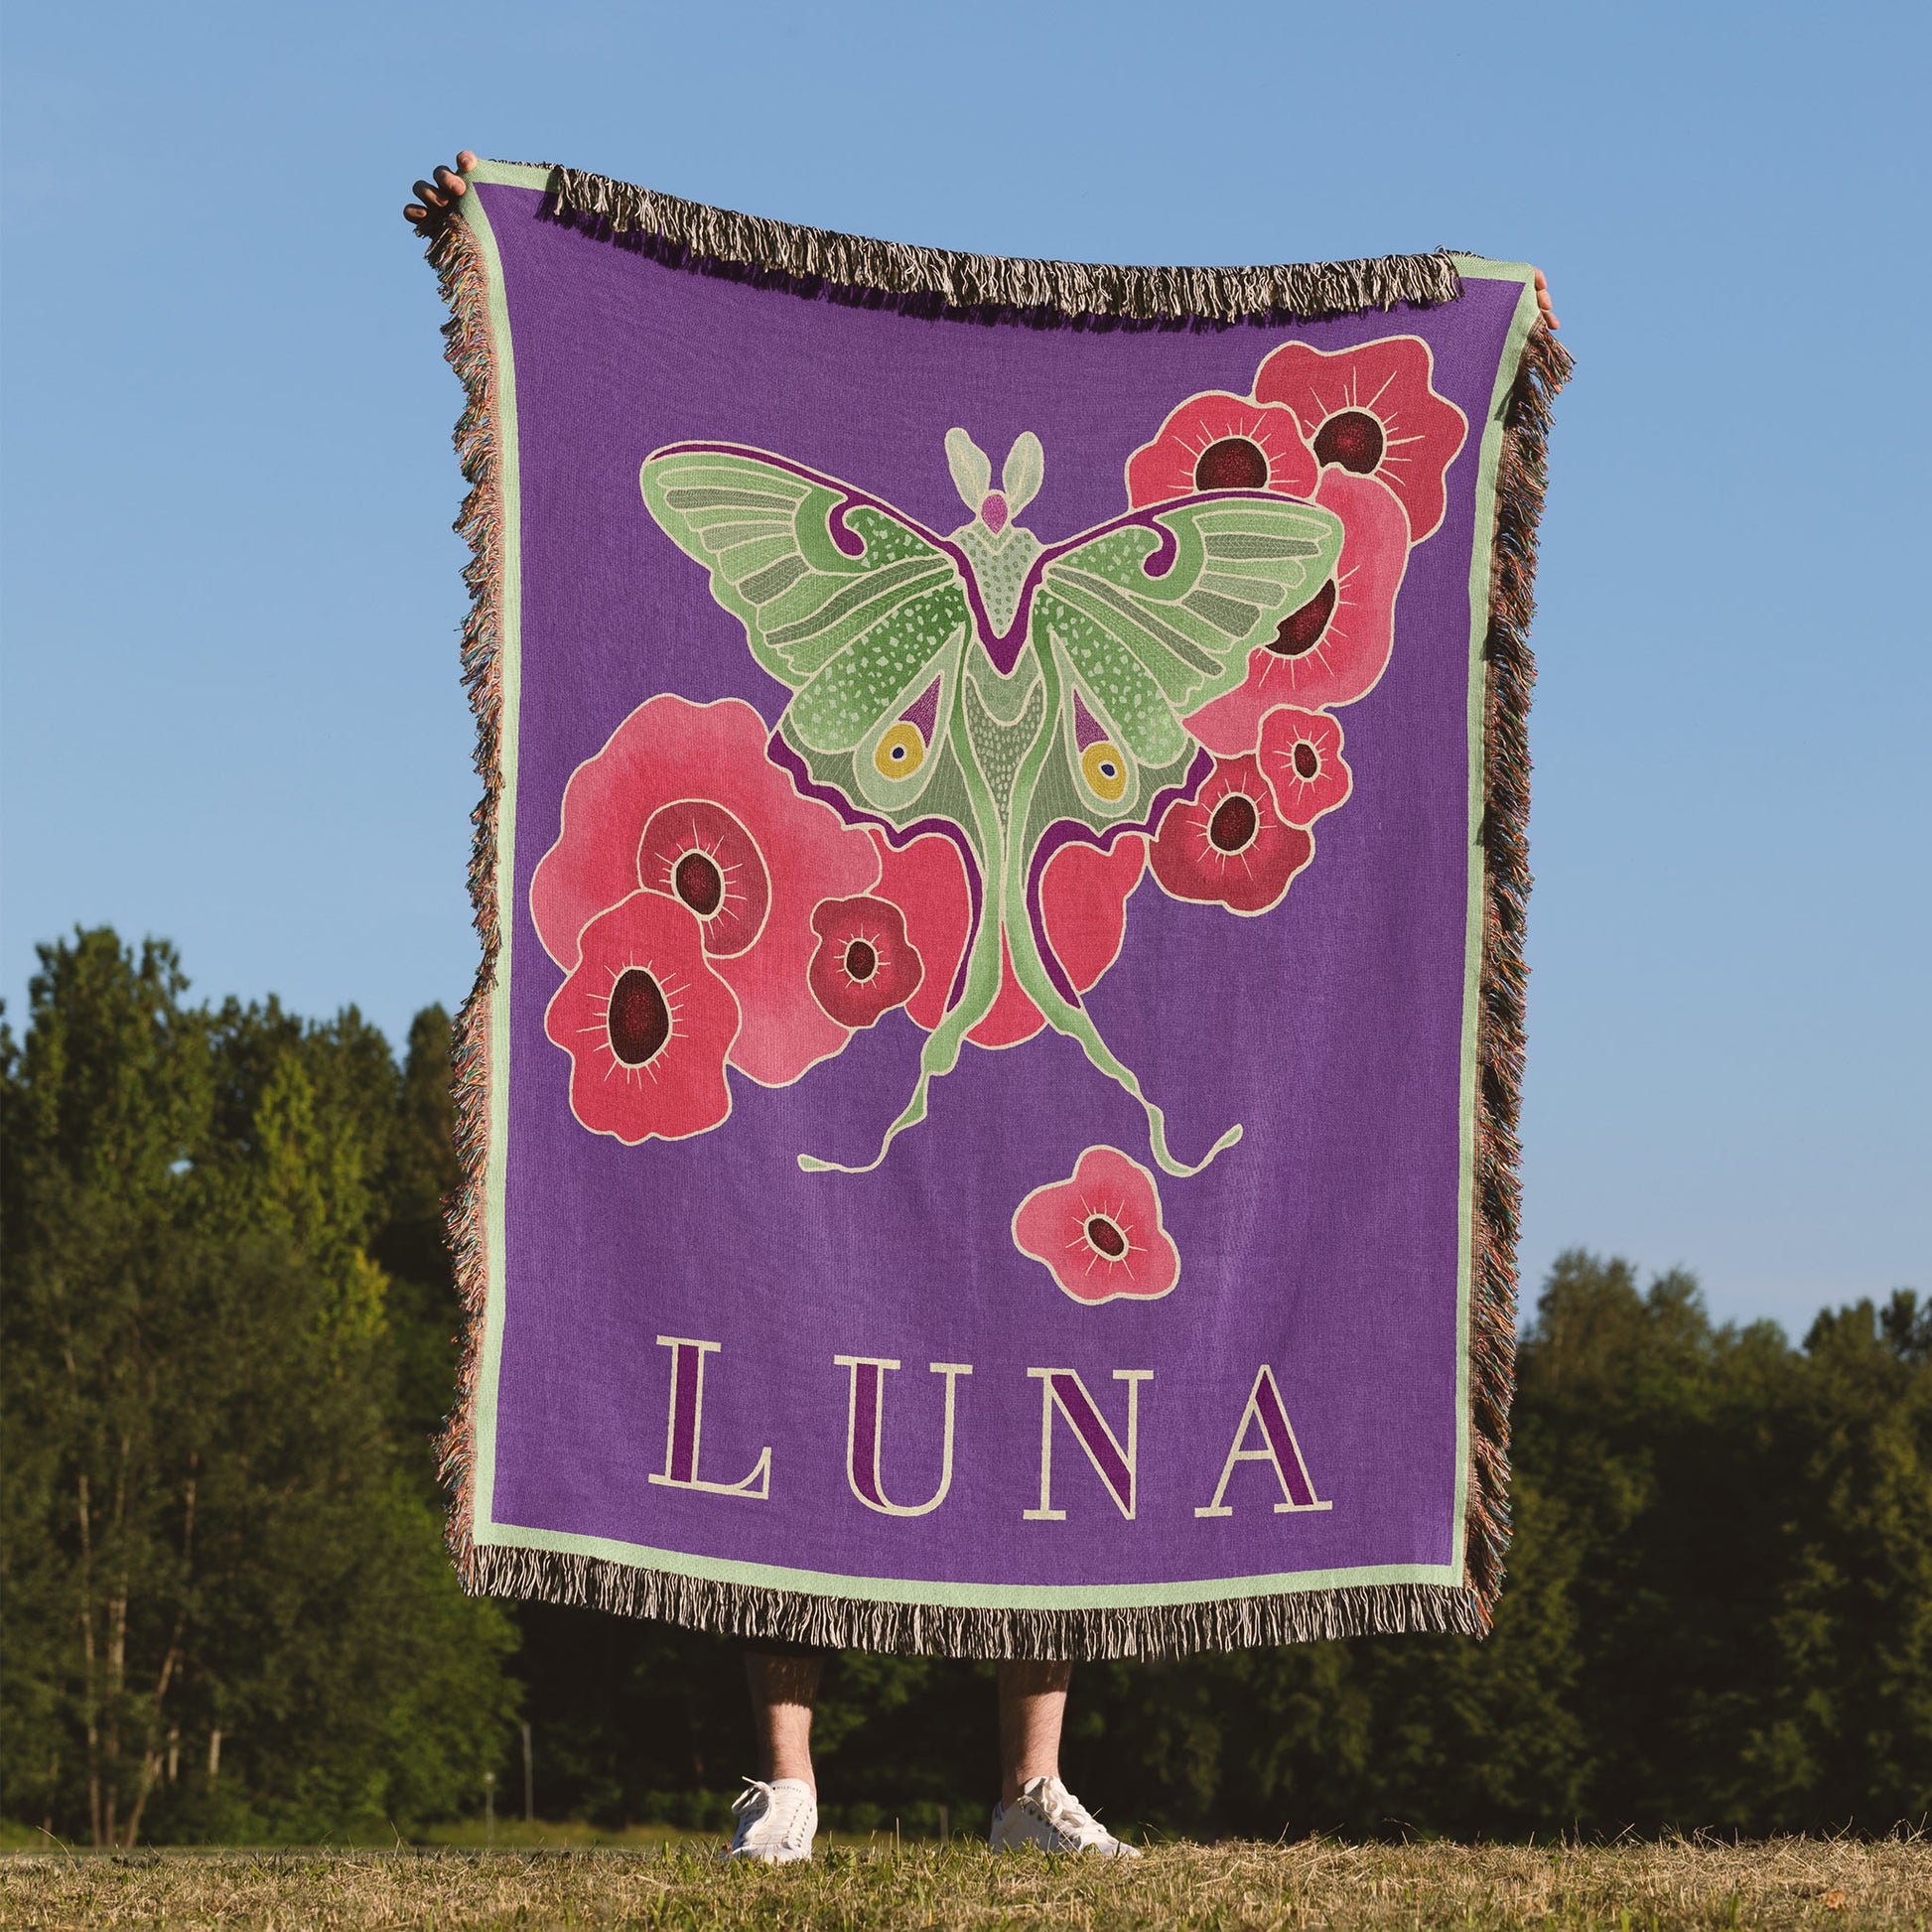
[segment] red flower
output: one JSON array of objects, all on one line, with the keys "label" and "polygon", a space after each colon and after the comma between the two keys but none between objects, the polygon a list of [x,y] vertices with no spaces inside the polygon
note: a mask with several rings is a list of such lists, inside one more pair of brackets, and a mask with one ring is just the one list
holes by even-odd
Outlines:
[{"label": "red flower", "polygon": [[713,967],[735,992],[744,1016],[731,1062],[764,1085],[787,1085],[817,1061],[841,1050],[847,1035],[814,999],[807,974],[817,942],[811,911],[822,899],[870,891],[879,873],[876,850],[863,829],[846,827],[829,807],[798,795],[787,773],[766,758],[767,727],[753,707],[737,699],[702,705],[665,693],[638,707],[568,781],[558,839],[537,868],[530,894],[532,915],[545,947],[562,967],[575,967],[585,921],[641,888],[681,903],[696,920]]},{"label": "red flower", "polygon": [[1304,497],[1313,488],[1317,468],[1292,411],[1266,407],[1224,392],[1209,392],[1190,397],[1172,410],[1155,438],[1127,459],[1126,477],[1130,502],[1137,507],[1201,491],[1228,489],[1264,489]]},{"label": "red flower", "polygon": [[1270,353],[1258,372],[1254,393],[1260,402],[1288,407],[1320,464],[1384,480],[1404,505],[1413,541],[1421,542],[1441,524],[1445,508],[1444,475],[1465,441],[1467,424],[1461,410],[1432,389],[1433,355],[1427,343],[1406,335],[1327,353],[1294,342]]},{"label": "red flower", "polygon": [[1168,808],[1152,848],[1151,862],[1158,883],[1173,897],[1188,901],[1220,903],[1243,916],[1264,912],[1280,901],[1295,874],[1310,863],[1314,845],[1307,830],[1286,824],[1277,811],[1273,794],[1253,756],[1219,760],[1194,800],[1179,800]]},{"label": "red flower", "polygon": [[1353,780],[1342,755],[1343,731],[1338,721],[1325,713],[1283,707],[1270,712],[1263,721],[1257,761],[1271,786],[1279,813],[1290,826],[1306,827],[1346,800]]},{"label": "red flower", "polygon": [[1248,676],[1241,686],[1192,714],[1185,722],[1198,740],[1219,757],[1253,752],[1264,714],[1282,704],[1324,706],[1355,702],[1375,686],[1390,659],[1396,597],[1405,572],[1409,548],[1408,524],[1399,503],[1383,483],[1332,466],[1323,471],[1312,499],[1341,517],[1345,531],[1336,573],[1313,599],[1283,621],[1274,639],[1250,651]]},{"label": "red flower", "polygon": [[769,909],[771,884],[757,843],[738,819],[714,802],[689,797],[657,808],[646,823],[637,847],[636,872],[645,889],[680,899],[701,921],[706,951],[716,957],[733,957],[745,951],[758,937]]},{"label": "red flower", "polygon": [[1068,1179],[1036,1188],[1020,1204],[1012,1219],[1013,1238],[1021,1252],[1044,1264],[1064,1293],[1081,1303],[1098,1304],[1117,1298],[1156,1299],[1170,1293],[1178,1281],[1178,1249],[1163,1227],[1158,1189],[1152,1174],[1126,1155],[1108,1146],[1086,1148]]},{"label": "red flower", "polygon": [[906,1003],[922,983],[923,969],[919,953],[907,943],[903,915],[896,905],[870,896],[824,900],[812,913],[812,924],[821,941],[809,968],[810,989],[829,1016],[841,1026],[853,1030],[870,1027],[886,1012]]},{"label": "red flower", "polygon": [[577,962],[545,1012],[545,1032],[572,1059],[570,1103],[573,1114],[589,1129],[632,1146],[652,1137],[678,1140],[716,1128],[732,1111],[725,1061],[741,1024],[737,999],[706,958],[699,920],[676,901],[655,894],[637,891],[582,928]]},{"label": "red flower", "polygon": [[[1115,962],[1123,939],[1127,900],[1140,882],[1146,863],[1146,841],[1137,834],[1125,834],[1108,851],[1080,841],[1067,844],[1052,856],[1040,878],[1039,906],[1048,946],[1078,993],[1089,991]],[[1001,987],[994,1006],[966,1037],[988,1049],[1019,1044],[1039,1032],[1045,1023],[1035,1005],[1016,981],[1008,954],[1003,951]]]}]

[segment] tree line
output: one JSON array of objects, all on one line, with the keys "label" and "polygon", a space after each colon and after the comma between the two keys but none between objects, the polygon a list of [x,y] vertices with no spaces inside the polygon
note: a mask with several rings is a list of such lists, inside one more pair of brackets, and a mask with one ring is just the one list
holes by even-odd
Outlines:
[{"label": "tree line", "polygon": [[[442,1199],[456,1186],[445,1013],[418,1014],[400,1055],[353,1010],[314,1023],[268,1003],[194,1004],[174,949],[100,928],[43,947],[21,1037],[0,1026],[0,1422],[2,1426],[0,1810],[16,1824],[97,1844],[383,1837],[480,1810],[486,1778],[518,1794],[527,1722],[542,1816],[718,1824],[752,1749],[733,1643],[594,1612],[465,1598],[445,1557],[432,1440],[453,1394],[459,1313],[442,1232]],[[1066,1749],[1068,1780],[1115,1819],[1185,1834],[1737,1831],[1882,1829],[1932,1813],[1932,1308],[1909,1291],[1822,1312],[1796,1347],[1775,1324],[1714,1325],[1691,1278],[1571,1252],[1545,1282],[1521,1349],[1510,1576],[1492,1637],[1364,1639],[1078,1670]],[[976,1825],[993,1783],[991,1666],[848,1653],[831,1674],[814,1732],[832,1824]]]}]

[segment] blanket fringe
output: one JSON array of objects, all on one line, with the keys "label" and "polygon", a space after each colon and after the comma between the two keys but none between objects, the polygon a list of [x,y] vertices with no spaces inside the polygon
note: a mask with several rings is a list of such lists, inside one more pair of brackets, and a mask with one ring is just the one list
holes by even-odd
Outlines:
[{"label": "blanket fringe", "polygon": [[1469,1591],[1441,1586],[1375,1586],[1191,1603],[1064,1610],[968,1607],[860,1600],[703,1580],[563,1553],[488,1546],[475,1549],[464,1580],[473,1591],[590,1607],[722,1634],[838,1649],[963,1657],[1091,1660],[1113,1658],[1175,1659],[1208,1649],[1227,1650],[1364,1635],[1414,1632],[1478,1634],[1484,1617]]},{"label": "blanket fringe", "polygon": [[1151,267],[996,257],[878,240],[758,217],[691,202],[584,171],[550,167],[547,207],[552,216],[679,265],[848,303],[986,322],[1024,320],[1047,326],[1163,327],[1316,320],[1403,305],[1432,306],[1458,299],[1462,282],[1449,250],[1354,260],[1248,267]]},{"label": "blanket fringe", "polygon": [[464,386],[466,405],[453,434],[462,474],[470,486],[454,526],[473,552],[463,574],[472,600],[461,633],[462,675],[478,725],[475,763],[484,789],[472,817],[474,832],[469,884],[481,956],[476,979],[454,1022],[452,1050],[457,1149],[464,1179],[446,1207],[458,1291],[465,1312],[457,1401],[438,1444],[440,1470],[452,1498],[445,1536],[462,1577],[473,1558],[474,1400],[481,1369],[487,1279],[485,1197],[487,1167],[490,1012],[500,940],[496,888],[500,727],[501,504],[496,376],[484,267],[477,240],[464,222],[451,220],[432,237],[428,252],[451,316],[444,329],[446,354]]},{"label": "blanket fringe", "polygon": [[[454,1023],[453,1078],[463,1184],[446,1205],[458,1287],[466,1314],[457,1403],[437,1446],[452,1499],[446,1534],[463,1586],[472,1592],[583,1604],[718,1632],[842,1648],[978,1657],[1142,1658],[1402,1631],[1484,1633],[1492,1620],[1511,1530],[1507,1478],[1515,1348],[1518,1116],[1523,1059],[1529,776],[1527,717],[1535,666],[1528,639],[1552,402],[1572,368],[1569,355],[1541,326],[1530,336],[1504,420],[1486,648],[1484,818],[1486,893],[1479,998],[1466,1587],[1373,1586],[1195,1603],[1055,1611],[888,1603],[722,1584],[583,1557],[476,1544],[473,1536],[474,1411],[484,1327],[490,1013],[501,936],[497,900],[502,515],[495,370],[484,267],[474,234],[458,219],[434,235],[427,250],[451,316],[443,334],[467,401],[453,437],[469,489],[455,526],[471,545],[461,666],[479,731],[475,759],[484,789],[475,812],[470,888],[482,952],[476,980]],[[1301,319],[1455,299],[1461,285],[1448,253],[1260,269],[1152,269],[1005,260],[877,242],[739,215],[566,169],[551,171],[553,212],[708,272],[737,273],[834,297],[983,319],[1137,324]]]},{"label": "blanket fringe", "polygon": [[1511,1530],[1508,1472],[1516,1346],[1517,1251],[1520,1205],[1518,1119],[1524,1058],[1526,967],[1523,946],[1530,876],[1527,839],[1531,767],[1527,723],[1536,667],[1528,636],[1533,613],[1537,526],[1545,496],[1548,443],[1554,399],[1571,372],[1571,356],[1540,322],[1526,344],[1506,412],[1497,485],[1486,661],[1484,809],[1480,835],[1485,855],[1485,905],[1477,1023],[1477,1100],[1470,1342],[1471,1459],[1465,1516],[1465,1572],[1486,1632],[1501,1588]]}]

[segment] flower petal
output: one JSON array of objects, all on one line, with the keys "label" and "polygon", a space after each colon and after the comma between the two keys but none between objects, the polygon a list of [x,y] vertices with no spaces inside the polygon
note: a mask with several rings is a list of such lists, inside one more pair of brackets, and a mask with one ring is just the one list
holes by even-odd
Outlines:
[{"label": "flower petal", "polygon": [[1291,410],[1265,407],[1225,392],[1205,392],[1187,398],[1172,410],[1152,441],[1130,455],[1125,469],[1129,498],[1135,507],[1212,489],[1259,488],[1306,498],[1313,488],[1318,468]]},{"label": "flower petal", "polygon": [[1421,338],[1401,335],[1334,351],[1320,351],[1303,344],[1286,344],[1264,360],[1253,391],[1259,401],[1291,409],[1301,431],[1323,466],[1378,478],[1389,485],[1402,503],[1414,542],[1423,541],[1439,527],[1445,512],[1445,475],[1466,440],[1468,422],[1459,408],[1433,390],[1433,351]]},{"label": "flower petal", "polygon": [[922,982],[924,968],[917,952],[906,940],[903,915],[897,906],[882,898],[861,896],[823,901],[813,911],[812,924],[821,941],[808,970],[811,988],[821,1007],[840,1026],[856,1030],[873,1026],[883,1014],[906,1003]]},{"label": "flower petal", "polygon": [[909,1017],[927,1033],[936,1029],[944,1017],[972,925],[972,905],[966,871],[953,840],[942,834],[926,834],[899,848],[889,844],[883,832],[875,828],[872,833],[882,865],[876,896],[892,902],[901,912],[906,940],[921,958],[923,972],[918,988],[905,1005]]},{"label": "flower petal", "polygon": [[1180,1266],[1177,1248],[1163,1224],[1158,1184],[1150,1172],[1116,1148],[1096,1146],[1085,1149],[1069,1178],[1034,1189],[1020,1204],[1012,1219],[1013,1238],[1020,1251],[1045,1266],[1060,1289],[1075,1301],[1094,1306],[1117,1298],[1160,1299],[1177,1284]]},{"label": "flower petal", "polygon": [[1267,714],[1262,723],[1257,760],[1272,789],[1280,815],[1291,826],[1307,827],[1345,801],[1352,787],[1352,774],[1342,755],[1342,728],[1338,721],[1325,713],[1281,706]]},{"label": "flower petal", "polygon": [[1311,860],[1314,845],[1309,832],[1282,820],[1271,788],[1253,756],[1218,760],[1194,799],[1177,801],[1166,812],[1149,856],[1156,879],[1169,896],[1185,901],[1219,903],[1244,916],[1259,914],[1279,903],[1295,875]]},{"label": "flower petal", "polygon": [[738,1003],[705,954],[700,920],[674,898],[639,891],[587,923],[581,933],[578,961],[545,1010],[545,1033],[571,1056],[570,1106],[581,1125],[631,1146],[651,1138],[683,1139],[719,1126],[732,1110],[725,1058],[741,1026]]}]

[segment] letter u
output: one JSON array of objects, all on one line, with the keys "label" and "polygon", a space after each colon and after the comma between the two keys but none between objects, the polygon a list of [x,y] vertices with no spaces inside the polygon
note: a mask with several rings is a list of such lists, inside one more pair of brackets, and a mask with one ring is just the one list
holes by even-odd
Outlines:
[{"label": "letter u", "polygon": [[956,1404],[956,1378],[973,1373],[970,1365],[933,1362],[928,1371],[945,1377],[941,1470],[936,1490],[926,1502],[916,1505],[895,1504],[884,1491],[882,1469],[884,1374],[901,1367],[897,1359],[834,1356],[835,1363],[851,1369],[848,1415],[847,1475],[852,1492],[867,1508],[895,1517],[917,1517],[937,1509],[948,1494],[952,1480]]}]

